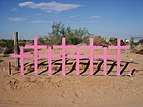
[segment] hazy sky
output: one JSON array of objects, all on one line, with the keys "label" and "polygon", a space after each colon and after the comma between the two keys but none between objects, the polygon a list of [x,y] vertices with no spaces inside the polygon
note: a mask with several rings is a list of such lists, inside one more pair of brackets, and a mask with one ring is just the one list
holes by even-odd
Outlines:
[{"label": "hazy sky", "polygon": [[33,39],[34,36],[40,36],[47,35],[51,30],[51,26],[53,22],[53,21],[58,22],[62,22],[66,26],[70,26],[73,28],[77,28],[81,27],[82,28],[86,28],[92,33],[96,35],[101,35],[105,37],[109,37],[114,36],[123,38],[128,37],[131,35],[143,35],[143,0],[54,0],[56,1],[48,0],[29,0],[31,1],[25,0],[0,0],[0,38],[12,38],[12,33],[16,31],[18,31],[20,36],[20,39]]}]

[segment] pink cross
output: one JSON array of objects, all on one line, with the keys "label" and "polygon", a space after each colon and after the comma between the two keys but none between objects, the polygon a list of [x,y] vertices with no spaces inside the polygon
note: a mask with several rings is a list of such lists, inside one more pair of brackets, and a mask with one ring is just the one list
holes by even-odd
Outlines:
[{"label": "pink cross", "polygon": [[25,48],[30,48],[28,49],[33,48],[34,50],[34,72],[36,76],[38,73],[38,69],[37,71],[38,67],[38,49],[43,49],[48,48],[44,45],[38,45],[37,39],[38,38],[34,37],[34,45],[26,45]]},{"label": "pink cross", "polygon": [[11,57],[16,58],[20,58],[20,70],[21,68],[20,72],[21,70],[21,75],[24,75],[24,58],[31,58],[33,56],[30,54],[24,54],[24,47],[20,47],[20,54],[11,54]]},{"label": "pink cross", "polygon": [[55,49],[61,48],[62,50],[62,75],[65,75],[65,68],[66,54],[66,48],[73,48],[75,46],[66,46],[66,39],[64,38],[62,38],[62,46],[53,46],[54,50]]},{"label": "pink cross", "polygon": [[117,46],[109,46],[109,49],[117,49],[117,75],[121,76],[120,75],[120,59],[121,49],[129,49],[129,46],[121,46],[121,42],[119,38],[117,40]]},{"label": "pink cross", "polygon": [[95,58],[103,58],[104,60],[104,75],[107,75],[107,59],[110,58],[115,58],[117,56],[113,55],[107,55],[107,47],[102,48],[104,49],[104,54],[102,55],[95,55]]},{"label": "pink cross", "polygon": [[90,75],[93,75],[93,67],[94,53],[94,49],[102,49],[102,46],[94,46],[94,38],[90,38],[90,45],[88,46],[81,46],[81,48],[85,48],[90,50]]},{"label": "pink cross", "polygon": [[83,58],[88,58],[88,56],[86,55],[80,55],[80,47],[77,47],[76,50],[76,55],[67,55],[67,57],[72,58],[76,58],[76,75],[79,75],[79,67],[80,59]]},{"label": "pink cross", "polygon": [[52,58],[58,58],[62,55],[56,55],[52,54],[52,48],[50,47],[48,47],[48,54],[40,54],[39,57],[43,58],[47,58],[48,60],[48,73],[51,77],[52,73]]}]

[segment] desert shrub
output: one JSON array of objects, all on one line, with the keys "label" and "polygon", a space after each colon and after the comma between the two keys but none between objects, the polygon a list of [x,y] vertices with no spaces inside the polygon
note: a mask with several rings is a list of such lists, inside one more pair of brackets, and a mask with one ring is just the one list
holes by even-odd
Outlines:
[{"label": "desert shrub", "polygon": [[[108,42],[110,44],[108,45],[112,45],[116,46],[117,44],[117,38],[113,37],[111,37]],[[121,45],[123,46],[124,45],[128,45],[129,43],[123,40],[121,40]]]},{"label": "desert shrub", "polygon": [[95,36],[93,37],[94,39],[94,45],[98,45],[106,47],[108,46],[108,43],[105,39],[100,36]]},{"label": "desert shrub", "polygon": [[13,40],[11,40],[1,39],[0,42],[0,51],[4,54],[9,54],[13,52]]},{"label": "desert shrub", "polygon": [[0,46],[3,47],[13,47],[13,40],[11,40],[1,39],[0,42]]},{"label": "desert shrub", "polygon": [[89,36],[84,36],[82,42],[88,45],[89,45],[90,36],[88,35]]},{"label": "desert shrub", "polygon": [[26,40],[26,45],[33,45],[34,44],[34,40]]},{"label": "desert shrub", "polygon": [[111,37],[108,42],[109,42],[109,45],[117,45],[117,38],[113,37]]},{"label": "desert shrub", "polygon": [[13,52],[13,48],[8,47],[4,47],[6,48],[3,48],[3,54],[9,54]]},{"label": "desert shrub", "polygon": [[26,44],[26,40],[19,40],[18,43],[19,46],[25,46]]},{"label": "desert shrub", "polygon": [[121,44],[122,46],[127,45],[128,45],[128,43],[122,40],[121,39]]},{"label": "desert shrub", "polygon": [[38,44],[41,45],[46,45],[46,43],[44,42],[46,42],[44,38],[43,37],[39,37],[38,40]]}]

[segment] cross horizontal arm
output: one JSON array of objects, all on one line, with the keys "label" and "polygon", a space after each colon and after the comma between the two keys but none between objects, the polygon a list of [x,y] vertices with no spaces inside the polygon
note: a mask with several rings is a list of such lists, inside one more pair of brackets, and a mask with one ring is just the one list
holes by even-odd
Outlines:
[{"label": "cross horizontal arm", "polygon": [[55,49],[62,48],[64,46],[60,46],[56,45],[52,47]]},{"label": "cross horizontal arm", "polygon": [[24,54],[24,58],[32,58],[33,55],[29,54]]},{"label": "cross horizontal arm", "polygon": [[95,55],[95,58],[103,58],[105,56],[101,55]]},{"label": "cross horizontal arm", "polygon": [[80,59],[83,58],[88,58],[88,55],[80,55]]},{"label": "cross horizontal arm", "polygon": [[107,48],[112,49],[117,49],[119,47],[115,46],[110,46]]},{"label": "cross horizontal arm", "polygon": [[11,54],[10,56],[13,58],[19,58],[21,56],[18,54]]},{"label": "cross horizontal arm", "polygon": [[102,49],[102,46],[93,46],[94,49]]},{"label": "cross horizontal arm", "polygon": [[39,57],[42,58],[48,58],[48,54],[40,54]]},{"label": "cross horizontal arm", "polygon": [[34,46],[32,45],[25,45],[25,48],[32,49],[30,48],[34,48]]},{"label": "cross horizontal arm", "polygon": [[116,58],[116,55],[105,55],[107,56],[103,55],[95,55],[94,59],[95,58]]},{"label": "cross horizontal arm", "polygon": [[68,58],[76,58],[77,55],[67,55]]},{"label": "cross horizontal arm", "polygon": [[80,46],[80,48],[87,49],[90,47],[88,46]]},{"label": "cross horizontal arm", "polygon": [[[88,58],[88,55],[79,55],[78,59],[79,57],[79,59],[84,58]],[[68,58],[77,58],[77,55],[67,55]]]},{"label": "cross horizontal arm", "polygon": [[38,47],[37,45],[38,49],[46,49],[48,47],[44,45],[38,45]]},{"label": "cross horizontal arm", "polygon": [[70,45],[71,46],[66,46],[66,48],[76,48],[76,46]]},{"label": "cross horizontal arm", "polygon": [[48,57],[55,58],[60,58],[62,56],[60,55],[56,54],[58,55],[54,54],[50,56],[47,54],[40,54],[39,57],[42,58],[50,58]]}]

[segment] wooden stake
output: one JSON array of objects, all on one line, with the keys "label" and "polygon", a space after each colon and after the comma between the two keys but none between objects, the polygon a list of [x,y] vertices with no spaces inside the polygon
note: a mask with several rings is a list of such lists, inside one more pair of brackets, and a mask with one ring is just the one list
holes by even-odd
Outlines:
[{"label": "wooden stake", "polygon": [[[18,40],[18,32],[14,32],[13,34],[14,40],[14,54],[19,54]],[[15,70],[18,70],[19,68],[19,58],[15,58],[14,60]]]},{"label": "wooden stake", "polygon": [[8,62],[9,74],[9,75],[13,74],[11,72],[11,62]]}]

